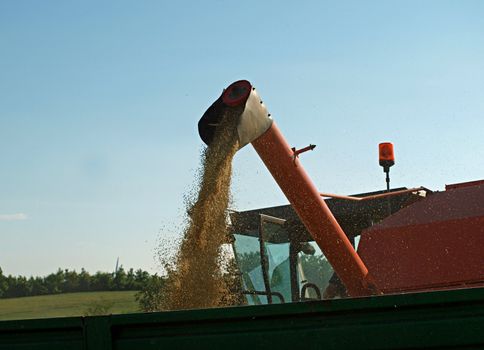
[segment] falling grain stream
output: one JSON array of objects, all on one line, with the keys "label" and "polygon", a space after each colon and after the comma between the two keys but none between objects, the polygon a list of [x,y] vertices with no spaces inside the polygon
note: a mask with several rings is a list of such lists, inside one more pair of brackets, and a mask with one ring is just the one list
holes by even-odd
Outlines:
[{"label": "falling grain stream", "polygon": [[202,156],[202,169],[200,185],[197,198],[194,203],[188,206],[187,211],[189,215],[186,229],[176,257],[175,267],[169,270],[167,281],[164,288],[163,309],[170,310],[217,307],[233,304],[236,298],[223,275],[220,266],[220,248],[227,240],[227,224],[226,219],[227,207],[229,203],[232,166],[232,160],[238,149],[238,142],[236,125],[235,110],[225,114],[221,120],[210,146],[206,148]]}]

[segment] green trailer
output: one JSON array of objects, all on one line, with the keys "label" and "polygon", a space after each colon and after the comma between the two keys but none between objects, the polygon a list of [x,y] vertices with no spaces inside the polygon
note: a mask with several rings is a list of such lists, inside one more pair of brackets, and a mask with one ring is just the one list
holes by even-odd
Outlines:
[{"label": "green trailer", "polygon": [[0,322],[0,350],[34,349],[57,350],[106,350],[110,349],[129,350],[157,349],[297,349],[484,349],[484,288],[467,289],[346,299],[212,309],[137,314],[8,321]]}]

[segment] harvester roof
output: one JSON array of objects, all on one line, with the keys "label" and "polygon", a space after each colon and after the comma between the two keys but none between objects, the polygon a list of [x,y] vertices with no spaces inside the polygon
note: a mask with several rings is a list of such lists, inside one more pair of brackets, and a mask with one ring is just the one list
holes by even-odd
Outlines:
[{"label": "harvester roof", "polygon": [[[333,198],[324,200],[348,236],[353,237],[360,234],[361,231],[380,221],[389,215],[388,205],[390,202],[391,213],[395,213],[407,206],[423,198],[422,193],[404,193],[387,198],[380,198],[368,201],[352,201]],[[269,242],[276,243],[288,242],[290,238],[303,242],[313,240],[301,222],[291,205],[278,206],[231,213],[232,231],[234,233],[257,237],[259,233],[259,220],[260,214],[268,215],[287,220],[286,224],[276,232],[278,233],[270,236]],[[386,191],[371,192],[353,195],[355,197],[365,197],[385,193]],[[390,191],[395,192],[404,190],[407,188],[397,188]],[[424,189],[422,191],[425,195],[432,191]]]},{"label": "harvester roof", "polygon": [[463,219],[469,219],[473,217],[484,217],[484,180],[445,186],[447,191],[439,192],[435,192],[428,196],[425,201],[421,201],[405,208],[387,218],[378,224],[372,227],[368,231],[376,231],[396,227],[427,224],[437,222],[449,221]]}]

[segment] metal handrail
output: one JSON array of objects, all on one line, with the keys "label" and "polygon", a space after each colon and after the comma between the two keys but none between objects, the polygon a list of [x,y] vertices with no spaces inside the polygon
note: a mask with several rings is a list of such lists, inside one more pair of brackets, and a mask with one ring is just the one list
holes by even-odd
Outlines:
[{"label": "metal handrail", "polygon": [[[301,297],[300,299],[301,301],[306,300],[321,300],[321,293],[317,285],[313,283],[306,283],[302,286],[301,291]],[[307,289],[308,288],[313,288],[317,295],[317,299],[311,298],[305,298],[304,296]]]},{"label": "metal handrail", "polygon": [[320,193],[320,196],[325,197],[340,199],[350,200],[355,201],[359,201],[372,200],[376,199],[389,197],[412,192],[418,192],[423,190],[427,190],[423,187],[417,187],[419,188],[415,188],[383,193],[375,195],[373,195],[362,197],[347,196],[328,193]]},{"label": "metal handrail", "polygon": [[[278,292],[270,292],[270,293],[262,291],[253,291],[245,290],[241,292],[241,293],[245,295],[263,295],[268,297],[268,302],[269,300],[269,296],[275,296],[279,298],[281,302],[282,303],[286,303],[282,294]],[[269,301],[270,305],[272,302],[272,298],[270,302]]]},{"label": "metal handrail", "polygon": [[286,221],[286,220],[267,215],[263,214],[259,214],[260,217],[259,222],[259,239],[260,257],[263,279],[267,294],[268,302],[270,305],[272,302],[272,297],[273,293],[271,292],[271,288],[269,278],[268,268],[269,263],[264,244],[264,223],[269,222],[274,224],[283,225]]}]

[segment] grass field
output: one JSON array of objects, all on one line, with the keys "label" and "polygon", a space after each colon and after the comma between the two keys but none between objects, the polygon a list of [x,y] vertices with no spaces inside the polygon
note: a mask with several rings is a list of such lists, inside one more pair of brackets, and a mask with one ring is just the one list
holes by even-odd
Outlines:
[{"label": "grass field", "polygon": [[0,320],[55,317],[78,316],[89,314],[100,314],[98,313],[113,314],[139,312],[138,304],[135,299],[135,291],[117,291],[113,292],[102,292],[70,293],[53,295],[29,297],[6,299],[0,299]]}]

